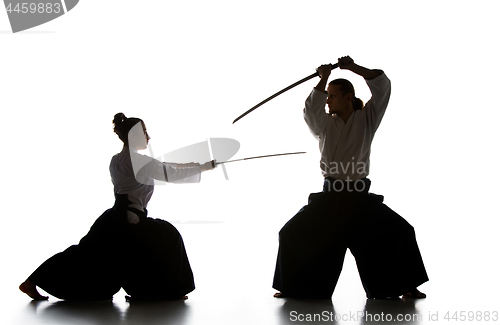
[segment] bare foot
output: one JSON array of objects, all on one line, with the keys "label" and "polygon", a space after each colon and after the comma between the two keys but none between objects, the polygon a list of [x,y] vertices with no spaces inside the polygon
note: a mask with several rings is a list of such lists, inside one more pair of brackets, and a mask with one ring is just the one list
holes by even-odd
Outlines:
[{"label": "bare foot", "polygon": [[187,294],[186,296],[184,296],[180,299],[183,300],[187,300],[188,298]]},{"label": "bare foot", "polygon": [[284,298],[287,296],[283,294],[284,293],[278,292],[273,295],[275,298]]},{"label": "bare foot", "polygon": [[421,292],[416,288],[415,289],[407,293],[402,296],[404,298],[412,298],[419,299],[426,298],[426,294],[425,294]]},{"label": "bare foot", "polygon": [[24,281],[19,287],[20,290],[29,296],[34,300],[48,300],[48,296],[42,296],[37,290],[36,285],[29,280]]}]

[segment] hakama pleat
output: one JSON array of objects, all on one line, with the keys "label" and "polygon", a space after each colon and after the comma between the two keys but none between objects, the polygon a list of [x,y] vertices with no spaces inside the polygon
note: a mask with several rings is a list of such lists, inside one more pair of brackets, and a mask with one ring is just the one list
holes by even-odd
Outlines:
[{"label": "hakama pleat", "polygon": [[122,288],[135,299],[142,300],[177,299],[194,290],[193,276],[181,236],[175,227],[166,221],[147,217],[147,211],[134,211],[141,219],[138,224],[129,224],[126,220],[126,213],[129,202],[126,196],[117,195],[115,206],[104,213],[96,220],[87,234],[80,241],[78,245],[74,245],[50,258],[39,266],[28,278],[36,285],[48,293],[58,298],[68,300],[97,300],[110,299]]},{"label": "hakama pleat", "polygon": [[[297,297],[328,297],[335,288],[336,281],[325,282],[324,278],[335,279],[335,275],[340,275],[346,249],[345,239],[342,235],[342,219],[334,219],[329,217],[333,212],[334,205],[325,205],[332,197],[326,193],[314,193],[309,196],[309,203],[300,210],[281,230],[279,234],[280,243],[273,287],[285,294]],[[328,256],[328,260],[324,260],[322,256]],[[333,224],[337,221],[337,227]],[[333,231],[336,235],[330,232]]]},{"label": "hakama pleat", "polygon": [[414,228],[403,218],[383,203],[371,212],[364,225],[356,231],[348,247],[355,258],[359,274],[368,298],[383,298],[400,296],[414,289],[429,280],[425,268],[416,239]]},{"label": "hakama pleat", "polygon": [[402,295],[428,280],[412,227],[402,218],[383,204],[383,196],[368,193],[369,182],[365,192],[348,191],[311,193],[307,204],[279,231],[279,247],[273,286],[284,295],[297,298],[331,298],[342,269],[346,249],[350,249],[355,258],[363,285],[368,298]]},{"label": "hakama pleat", "polygon": [[101,300],[112,299],[113,295],[119,291],[121,286],[120,281],[119,265],[121,256],[117,233],[113,229],[117,217],[115,209],[109,209],[97,219],[87,235],[83,237],[78,245],[72,245],[62,252],[54,255],[43,263],[27,278],[48,293],[58,298],[68,300]]},{"label": "hakama pleat", "polygon": [[123,270],[126,274],[123,280],[122,287],[134,300],[151,300],[178,299],[195,289],[193,274],[188,259],[182,237],[175,227],[166,221],[159,219],[145,218],[137,225],[131,226],[129,235],[127,260]]}]

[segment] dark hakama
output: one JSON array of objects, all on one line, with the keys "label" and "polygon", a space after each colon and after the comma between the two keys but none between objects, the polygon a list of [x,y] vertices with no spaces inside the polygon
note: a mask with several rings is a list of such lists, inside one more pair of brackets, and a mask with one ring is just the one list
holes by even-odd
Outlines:
[{"label": "dark hakama", "polygon": [[127,244],[129,248],[123,271],[127,275],[123,277],[122,288],[135,300],[152,300],[179,299],[195,289],[193,274],[188,259],[182,237],[175,227],[166,221],[159,219],[145,218],[139,224],[130,226],[130,240]]},{"label": "dark hakama", "polygon": [[428,280],[421,256],[416,241],[413,227],[383,203],[383,196],[367,193],[371,182],[367,179],[363,179],[365,191],[347,191],[347,184],[342,191],[329,191],[330,182],[325,180],[324,192],[310,194],[308,204],[283,226],[279,234],[279,248],[273,286],[285,296],[300,298],[315,298],[328,299],[332,296],[342,269],[345,254],[348,247],[355,258],[361,279],[368,298],[396,297],[410,291]]},{"label": "dark hakama", "polygon": [[74,245],[48,259],[33,272],[28,279],[48,293],[58,298],[68,300],[98,300],[111,299],[122,287],[134,299],[177,299],[194,290],[194,280],[181,236],[174,226],[164,220],[148,218],[147,213],[132,209],[142,220],[136,225],[127,223],[126,213],[129,202],[126,195],[116,195],[115,205],[100,216],[95,222],[86,236],[81,239],[78,245]]}]

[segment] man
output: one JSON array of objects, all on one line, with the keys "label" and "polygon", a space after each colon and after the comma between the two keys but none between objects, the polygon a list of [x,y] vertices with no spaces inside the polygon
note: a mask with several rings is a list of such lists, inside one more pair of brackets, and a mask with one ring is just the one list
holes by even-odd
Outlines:
[{"label": "man", "polygon": [[[304,206],[280,231],[280,241],[273,287],[279,291],[274,297],[315,298],[331,298],[340,274],[347,247],[355,257],[359,273],[368,298],[395,298],[400,296],[416,298],[426,298],[416,287],[429,280],[416,242],[414,228],[383,203],[383,196],[369,193],[370,181],[367,177],[369,173],[369,160],[371,143],[388,105],[391,88],[390,81],[383,71],[368,69],[358,65],[349,57],[343,57],[338,60],[338,68],[349,70],[363,77],[371,91],[372,97],[363,108],[363,102],[355,96],[355,91],[351,83],[344,79],[336,79],[326,85],[332,68],[328,65],[320,66],[317,70],[321,79],[305,102],[304,118],[314,136],[318,139],[321,155],[320,165],[325,178],[323,192],[310,194],[308,205]],[[327,114],[324,109],[325,102],[330,110]]]}]

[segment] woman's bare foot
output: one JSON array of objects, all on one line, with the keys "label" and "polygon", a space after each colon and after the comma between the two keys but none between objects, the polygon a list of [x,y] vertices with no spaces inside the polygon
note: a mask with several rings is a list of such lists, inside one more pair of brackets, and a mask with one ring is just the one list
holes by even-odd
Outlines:
[{"label": "woman's bare foot", "polygon": [[425,294],[421,292],[416,288],[415,289],[407,293],[402,296],[404,298],[410,298],[419,299],[426,298],[426,294]]},{"label": "woman's bare foot", "polygon": [[48,300],[48,296],[42,296],[38,291],[35,284],[29,280],[24,281],[19,287],[20,290],[29,296],[34,300]]}]

